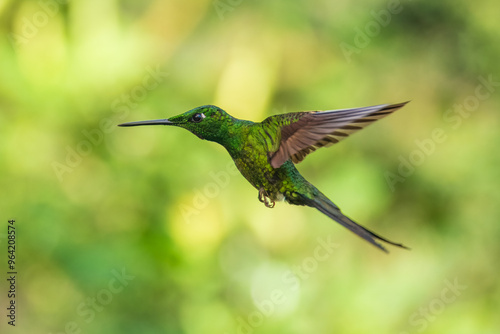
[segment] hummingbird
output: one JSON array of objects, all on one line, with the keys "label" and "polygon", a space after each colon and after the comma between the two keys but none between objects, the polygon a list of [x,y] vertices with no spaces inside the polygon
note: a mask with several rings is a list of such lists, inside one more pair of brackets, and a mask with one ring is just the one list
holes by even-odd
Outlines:
[{"label": "hummingbird", "polygon": [[387,252],[381,242],[404,248],[408,247],[389,240],[358,224],[343,214],[339,208],[300,174],[295,165],[300,162],[309,154],[322,147],[326,147],[337,143],[363,128],[403,107],[407,102],[395,104],[386,104],[357,108],[335,110],[294,112],[270,116],[260,123],[235,118],[222,109],[214,105],[203,105],[167,119],[150,120],[118,124],[122,127],[153,125],[163,125],[174,126],[186,129],[201,139],[218,143],[226,149],[240,172],[258,191],[258,198],[267,208],[273,208],[276,201],[285,201],[293,205],[313,207],[378,248]]}]

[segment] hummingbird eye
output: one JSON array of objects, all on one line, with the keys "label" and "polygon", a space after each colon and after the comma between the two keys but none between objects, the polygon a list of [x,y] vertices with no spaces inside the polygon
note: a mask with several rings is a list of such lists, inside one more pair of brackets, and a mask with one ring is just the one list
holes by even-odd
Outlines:
[{"label": "hummingbird eye", "polygon": [[196,113],[196,114],[192,116],[191,121],[195,123],[201,122],[206,116],[202,113]]}]

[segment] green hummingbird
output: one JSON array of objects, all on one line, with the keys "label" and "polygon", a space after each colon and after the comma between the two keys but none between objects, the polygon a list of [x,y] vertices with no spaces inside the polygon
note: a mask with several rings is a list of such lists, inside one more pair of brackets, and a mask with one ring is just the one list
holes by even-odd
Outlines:
[{"label": "green hummingbird", "polygon": [[343,214],[339,208],[300,174],[295,165],[316,149],[337,143],[357,131],[403,107],[407,102],[396,104],[386,104],[359,108],[319,111],[303,111],[270,116],[260,123],[234,118],[222,109],[213,105],[204,105],[167,119],[151,120],[118,124],[123,127],[150,125],[170,125],[180,127],[188,130],[200,138],[218,143],[225,147],[241,173],[258,191],[258,198],[266,207],[273,208],[276,201],[284,200],[290,204],[313,207],[364,239],[387,253],[387,250],[376,240],[407,249],[404,245],[390,241],[358,224]]}]

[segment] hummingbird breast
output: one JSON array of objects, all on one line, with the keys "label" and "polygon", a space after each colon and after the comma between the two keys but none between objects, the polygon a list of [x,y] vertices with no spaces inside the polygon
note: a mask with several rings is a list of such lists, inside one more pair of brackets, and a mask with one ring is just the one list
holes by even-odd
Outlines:
[{"label": "hummingbird breast", "polygon": [[245,178],[258,190],[265,190],[269,198],[275,201],[285,200],[292,204],[304,205],[300,200],[304,195],[308,197],[312,196],[315,188],[302,177],[291,160],[287,161],[277,168],[273,168],[268,159],[269,154],[272,147],[272,143],[268,132],[266,133],[258,123],[246,122],[231,131],[222,145],[226,148],[233,159],[238,169]]},{"label": "hummingbird breast", "polygon": [[296,194],[307,192],[307,186],[308,182],[303,178],[290,160],[286,161],[283,165],[278,168],[273,168],[269,162],[267,151],[253,145],[249,143],[240,150],[238,156],[233,158],[237,167],[241,173],[257,190],[264,189],[272,200],[277,201],[285,200],[292,202]]}]

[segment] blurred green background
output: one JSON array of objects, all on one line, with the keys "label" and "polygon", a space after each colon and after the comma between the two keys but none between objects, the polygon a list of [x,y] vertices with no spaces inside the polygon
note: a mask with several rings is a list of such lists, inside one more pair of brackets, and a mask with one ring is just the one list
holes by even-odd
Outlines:
[{"label": "blurred green background", "polygon": [[[297,1],[198,0],[194,1],[70,0],[0,0],[0,161],[1,185],[0,270],[7,273],[7,219],[16,219],[18,287],[16,328],[7,325],[7,281],[0,284],[1,333],[46,333],[498,333],[500,298],[498,259],[500,255],[499,91],[500,86],[498,1]],[[280,203],[271,211],[257,201],[257,191],[232,170],[230,157],[219,145],[202,141],[182,129],[159,127],[119,128],[114,125],[128,121],[165,118],[204,104],[216,104],[236,117],[258,121],[275,113],[355,107],[412,100],[406,107],[333,148],[320,150],[297,166],[304,176],[341,207],[348,216],[386,237],[412,247],[411,252],[393,248],[387,256],[315,210]]]}]

